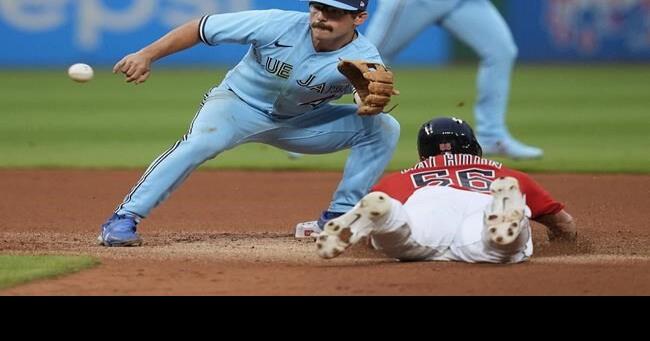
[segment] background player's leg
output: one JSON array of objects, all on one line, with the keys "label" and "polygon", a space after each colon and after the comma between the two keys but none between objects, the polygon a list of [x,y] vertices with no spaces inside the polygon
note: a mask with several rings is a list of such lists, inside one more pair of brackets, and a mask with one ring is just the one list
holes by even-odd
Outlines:
[{"label": "background player's leg", "polygon": [[133,213],[145,218],[151,210],[167,198],[173,190],[185,180],[193,170],[207,160],[213,158],[220,153],[241,143],[246,137],[259,129],[264,129],[270,122],[265,116],[253,110],[239,99],[230,91],[218,89],[213,89],[192,122],[189,131],[169,149],[153,162],[117,209],[117,214]]},{"label": "background player's leg", "polygon": [[[386,114],[364,117],[356,115],[357,105],[327,105],[323,107],[285,122],[277,129],[260,134],[250,140],[265,143],[296,152],[311,154],[324,154],[351,148],[344,170],[343,177],[333,197],[328,211],[337,212],[345,212],[349,210],[368,192],[370,188],[380,177],[391,158],[399,138],[399,123],[391,116]],[[329,122],[322,122],[325,118]]]},{"label": "background player's leg", "polygon": [[[510,136],[506,124],[506,112],[509,96],[512,69],[516,59],[517,51],[511,32],[502,16],[490,1],[484,0],[473,1],[465,1],[442,21],[441,25],[474,50],[481,58],[477,78],[477,102],[475,108],[476,128],[477,136],[486,154],[503,154],[517,158],[532,158],[542,156],[541,149],[526,146],[520,143]],[[504,147],[506,150],[497,150]]]},{"label": "background player's leg", "polygon": [[459,1],[401,0],[385,0],[377,3],[377,8],[371,17],[370,21],[364,34],[372,43],[376,45],[386,63],[389,63],[394,60],[398,53],[404,48],[426,28],[435,24],[435,22],[455,7]]}]

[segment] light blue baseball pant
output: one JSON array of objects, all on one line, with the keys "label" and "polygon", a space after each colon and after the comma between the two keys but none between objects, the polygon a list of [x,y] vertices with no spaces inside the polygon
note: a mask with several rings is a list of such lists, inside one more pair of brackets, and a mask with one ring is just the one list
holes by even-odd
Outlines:
[{"label": "light blue baseball pant", "polygon": [[508,134],[505,117],[509,96],[511,72],[517,55],[517,49],[510,31],[505,21],[491,2],[487,0],[384,0],[378,2],[378,6],[370,21],[365,34],[377,47],[384,60],[389,62],[419,34],[429,26],[440,25],[474,50],[481,58],[477,79],[477,103],[474,110],[477,135],[484,140],[504,137]]},{"label": "light blue baseball pant", "polygon": [[282,120],[271,117],[245,103],[231,91],[221,87],[211,89],[191,124],[188,133],[153,162],[117,209],[117,214],[134,213],[142,217],[148,216],[151,210],[162,202],[201,164],[225,151],[247,142],[260,142],[295,152],[314,154],[329,153],[350,148],[350,153],[344,169],[343,178],[334,194],[328,210],[336,212],[346,212],[354,206],[380,177],[391,158],[399,137],[399,123],[388,114],[365,117],[356,114],[357,105],[338,105],[326,104],[317,109],[296,117]]}]

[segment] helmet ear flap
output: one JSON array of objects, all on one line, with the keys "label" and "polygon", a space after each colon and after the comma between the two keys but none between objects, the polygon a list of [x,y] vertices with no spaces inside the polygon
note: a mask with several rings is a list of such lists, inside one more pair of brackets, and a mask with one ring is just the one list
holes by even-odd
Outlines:
[{"label": "helmet ear flap", "polygon": [[481,146],[478,142],[478,140],[477,140],[473,143],[475,143],[475,148],[476,148],[474,153],[473,154],[477,156],[483,157],[483,148],[481,148]]},{"label": "helmet ear flap", "polygon": [[479,143],[476,137],[472,128],[466,121],[462,121],[462,123],[465,127],[467,131],[466,136],[467,136],[469,140],[469,144],[467,150],[467,154],[470,154],[482,157],[483,153],[482,148]]}]

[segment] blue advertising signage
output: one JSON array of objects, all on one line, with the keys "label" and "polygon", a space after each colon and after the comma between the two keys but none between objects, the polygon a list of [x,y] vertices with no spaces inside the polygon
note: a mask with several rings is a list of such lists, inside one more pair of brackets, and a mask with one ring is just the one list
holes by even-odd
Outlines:
[{"label": "blue advertising signage", "polygon": [[[307,11],[307,3],[296,0],[0,0],[0,40],[2,48],[0,55],[0,65],[5,67],[20,66],[41,66],[64,65],[79,61],[102,65],[112,65],[124,55],[137,50],[157,39],[173,28],[191,19],[207,14],[259,9],[277,8],[291,10]],[[216,47],[198,46],[164,59],[165,64],[215,63],[231,65],[239,61],[248,47],[237,45],[225,45]],[[429,29],[400,56],[397,62],[440,63],[448,59],[446,34],[438,29]],[[373,3],[369,8],[372,16]]]}]

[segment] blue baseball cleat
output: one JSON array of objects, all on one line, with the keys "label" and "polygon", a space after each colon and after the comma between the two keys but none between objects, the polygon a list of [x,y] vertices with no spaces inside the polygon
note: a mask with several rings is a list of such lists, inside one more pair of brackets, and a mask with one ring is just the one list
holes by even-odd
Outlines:
[{"label": "blue baseball cleat", "polygon": [[140,220],[140,218],[134,215],[126,214],[113,214],[101,227],[101,231],[98,239],[101,245],[112,247],[137,246],[142,245],[142,240],[136,231],[136,227]]},{"label": "blue baseball cleat", "polygon": [[484,156],[489,156],[493,155],[498,156],[502,156],[516,160],[533,159],[537,159],[543,157],[543,151],[542,149],[526,145],[518,141],[512,137],[509,136],[501,139],[487,139],[478,137],[479,143],[481,145]]},{"label": "blue baseball cleat", "polygon": [[339,217],[343,215],[345,213],[343,212],[342,212],[323,211],[317,222],[318,227],[322,230],[323,230],[326,223],[331,220]]}]

